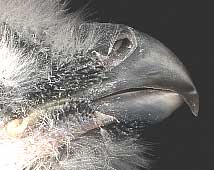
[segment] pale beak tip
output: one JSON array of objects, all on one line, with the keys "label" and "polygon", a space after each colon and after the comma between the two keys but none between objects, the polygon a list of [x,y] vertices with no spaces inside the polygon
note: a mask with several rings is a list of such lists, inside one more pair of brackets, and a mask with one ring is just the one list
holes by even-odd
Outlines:
[{"label": "pale beak tip", "polygon": [[190,94],[184,97],[184,99],[190,108],[193,114],[193,115],[197,117],[199,112],[199,96],[197,92],[195,91]]}]

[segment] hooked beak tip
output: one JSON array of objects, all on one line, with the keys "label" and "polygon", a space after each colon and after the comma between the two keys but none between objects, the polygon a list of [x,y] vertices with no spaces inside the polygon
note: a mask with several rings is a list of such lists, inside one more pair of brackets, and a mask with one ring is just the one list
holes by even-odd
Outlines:
[{"label": "hooked beak tip", "polygon": [[197,117],[199,112],[199,96],[197,92],[198,91],[192,91],[194,92],[185,95],[184,93],[184,100],[186,104],[187,102],[187,104],[191,110],[193,114],[193,115]]}]

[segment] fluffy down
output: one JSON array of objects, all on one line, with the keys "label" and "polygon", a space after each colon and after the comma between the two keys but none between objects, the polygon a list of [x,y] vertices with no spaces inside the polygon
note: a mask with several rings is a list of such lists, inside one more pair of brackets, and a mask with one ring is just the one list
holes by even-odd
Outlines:
[{"label": "fluffy down", "polygon": [[[13,135],[8,134],[8,129],[16,127],[20,125],[19,118],[24,118],[28,125],[31,119],[25,119],[28,115],[30,110],[34,109],[39,110],[37,106],[46,107],[48,102],[56,100],[63,96],[72,98],[73,94],[87,88],[92,84],[99,83],[104,79],[105,68],[100,58],[92,53],[87,53],[91,50],[98,49],[101,44],[106,43],[110,44],[114,41],[117,31],[117,27],[115,26],[115,35],[107,35],[107,32],[103,33],[103,27],[95,26],[82,28],[80,24],[84,23],[81,10],[75,13],[68,14],[66,10],[66,2],[62,3],[58,0],[0,0],[0,153],[0,169],[9,170],[38,170],[42,169],[67,170],[104,170],[134,170],[149,167],[149,162],[144,156],[146,147],[134,137],[125,132],[119,138],[112,130],[120,132],[124,130],[115,127],[106,129],[102,128],[98,128],[90,133],[78,135],[82,128],[81,121],[94,121],[93,114],[88,116],[91,111],[87,106],[79,108],[80,103],[87,103],[87,98],[73,99],[69,102],[73,115],[64,115],[67,102],[65,101],[62,109],[55,105],[51,109],[46,109],[42,111],[38,115],[34,113],[35,117],[40,120],[36,124],[33,131],[29,128],[27,132],[24,126],[20,128],[21,136]],[[12,124],[5,128],[5,123],[13,119]]]}]

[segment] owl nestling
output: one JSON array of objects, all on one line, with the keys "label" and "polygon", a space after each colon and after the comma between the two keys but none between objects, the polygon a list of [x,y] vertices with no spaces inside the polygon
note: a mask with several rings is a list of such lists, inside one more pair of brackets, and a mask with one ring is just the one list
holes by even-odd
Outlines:
[{"label": "owl nestling", "polygon": [[0,153],[0,169],[7,170],[101,170],[136,170],[150,167],[150,162],[145,155],[147,148],[139,138],[142,129],[147,125],[158,122],[167,117],[185,101],[193,112],[197,116],[199,105],[199,98],[196,90],[183,65],[173,53],[158,41],[151,37],[127,26],[108,23],[85,22],[80,11],[72,13],[68,12],[66,6],[69,1],[51,0],[0,0]]}]

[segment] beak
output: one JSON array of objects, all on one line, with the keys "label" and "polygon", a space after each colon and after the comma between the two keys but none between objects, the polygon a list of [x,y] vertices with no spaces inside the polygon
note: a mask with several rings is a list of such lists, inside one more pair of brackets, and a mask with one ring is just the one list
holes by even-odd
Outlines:
[{"label": "beak", "polygon": [[145,121],[151,123],[160,121],[166,118],[184,102],[188,105],[194,115],[197,116],[199,109],[199,97],[195,87],[186,70],[183,65],[173,53],[159,41],[145,34],[143,34],[128,27],[125,27],[129,40],[132,44],[131,51],[121,63],[111,69],[108,75],[109,79],[105,81],[102,85],[99,96],[95,102],[99,111],[106,114],[116,117],[118,120],[131,121]]}]

